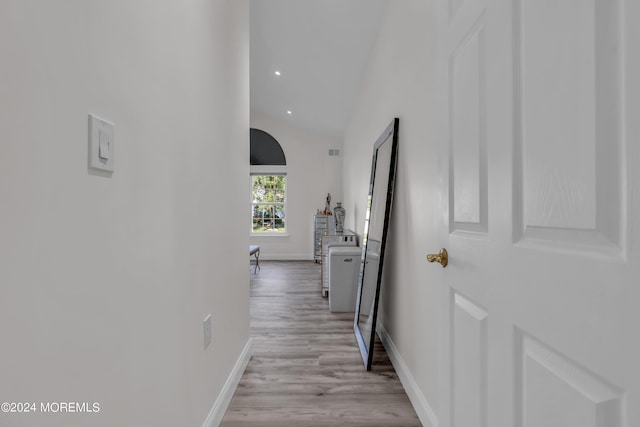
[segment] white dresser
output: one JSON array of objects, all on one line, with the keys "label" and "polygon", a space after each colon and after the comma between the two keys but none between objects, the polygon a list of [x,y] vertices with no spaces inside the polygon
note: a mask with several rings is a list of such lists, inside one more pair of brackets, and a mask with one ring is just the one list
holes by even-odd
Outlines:
[{"label": "white dresser", "polygon": [[325,298],[328,294],[329,286],[329,274],[328,270],[329,264],[329,247],[336,246],[357,246],[357,235],[353,232],[349,230],[345,230],[344,232],[339,234],[334,232],[333,234],[326,234],[321,237],[321,257],[322,266],[321,270],[322,288],[322,294]]}]

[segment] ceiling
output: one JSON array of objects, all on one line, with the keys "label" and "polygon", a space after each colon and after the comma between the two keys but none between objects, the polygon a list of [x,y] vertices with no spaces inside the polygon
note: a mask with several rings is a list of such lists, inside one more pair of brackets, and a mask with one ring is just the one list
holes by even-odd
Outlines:
[{"label": "ceiling", "polygon": [[276,119],[317,134],[341,140],[353,108],[371,49],[374,44],[379,24],[386,8],[386,0],[250,0],[250,65],[251,111]]}]

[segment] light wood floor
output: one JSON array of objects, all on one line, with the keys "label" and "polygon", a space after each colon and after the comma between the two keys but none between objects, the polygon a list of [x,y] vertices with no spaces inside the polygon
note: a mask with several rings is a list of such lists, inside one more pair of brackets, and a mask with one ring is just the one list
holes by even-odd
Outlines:
[{"label": "light wood floor", "polygon": [[281,427],[285,426],[308,427],[344,426],[377,427],[412,427],[421,425],[381,344],[377,341],[372,372],[366,372],[353,333],[353,313],[330,313],[327,299],[321,297],[320,264],[302,261],[288,262],[261,261],[261,268],[256,275],[251,272],[251,332],[254,344],[252,357],[222,422],[221,427]]}]

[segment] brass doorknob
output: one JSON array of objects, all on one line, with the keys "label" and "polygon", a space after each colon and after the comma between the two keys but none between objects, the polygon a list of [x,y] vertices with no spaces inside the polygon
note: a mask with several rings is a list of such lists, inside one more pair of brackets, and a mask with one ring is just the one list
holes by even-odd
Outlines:
[{"label": "brass doorknob", "polygon": [[448,264],[448,254],[446,249],[442,248],[438,254],[428,254],[427,257],[427,261],[431,263],[436,262],[440,263],[444,269]]}]

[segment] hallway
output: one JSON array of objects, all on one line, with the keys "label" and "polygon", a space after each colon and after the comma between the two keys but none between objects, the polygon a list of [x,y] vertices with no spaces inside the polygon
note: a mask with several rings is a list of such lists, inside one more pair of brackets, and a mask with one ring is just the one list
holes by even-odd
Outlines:
[{"label": "hallway", "polygon": [[327,299],[321,297],[319,265],[312,262],[300,261],[285,262],[265,261],[256,275],[251,274],[251,335],[253,339],[253,356],[242,378],[221,424],[222,427],[280,427],[285,426],[308,427],[338,426],[397,427],[422,426],[381,344],[377,341],[372,372],[365,372],[353,332],[353,313],[330,313]]}]

